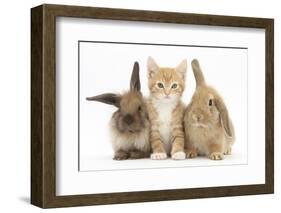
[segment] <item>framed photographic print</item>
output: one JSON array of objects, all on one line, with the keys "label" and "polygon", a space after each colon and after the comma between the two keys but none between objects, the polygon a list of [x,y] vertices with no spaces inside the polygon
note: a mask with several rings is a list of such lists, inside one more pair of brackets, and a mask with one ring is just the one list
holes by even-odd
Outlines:
[{"label": "framed photographic print", "polygon": [[31,203],[43,208],[168,200],[274,193],[274,19],[191,14],[57,5],[42,5],[31,9]]}]

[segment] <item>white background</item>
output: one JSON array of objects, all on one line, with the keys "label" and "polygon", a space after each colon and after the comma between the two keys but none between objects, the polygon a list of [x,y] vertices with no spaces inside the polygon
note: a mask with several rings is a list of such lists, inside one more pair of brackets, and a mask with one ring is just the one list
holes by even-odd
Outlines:
[{"label": "white background", "polygon": [[[195,89],[195,81],[190,63],[192,59],[197,58],[200,62],[207,82],[215,86],[221,93],[225,100],[236,130],[236,140],[232,155],[227,157],[226,161],[219,161],[219,165],[234,164],[247,164],[247,149],[248,145],[247,128],[247,122],[248,118],[247,109],[247,86],[248,64],[247,49],[240,49],[197,47],[185,47],[146,45],[118,44],[112,44],[81,42],[80,47],[80,171],[147,168],[218,165],[218,162],[211,161],[207,158],[181,161],[168,160],[164,161],[138,160],[130,160],[118,162],[112,160],[113,155],[110,141],[109,120],[113,112],[117,110],[115,107],[95,102],[86,101],[86,97],[108,92],[120,92],[129,88],[129,82],[133,64],[136,59],[140,65],[140,76],[143,96],[149,96],[147,74],[147,59],[149,55],[155,56],[155,59],[160,66],[169,66],[174,67],[184,59],[188,58],[188,68],[186,80],[186,88],[184,93],[182,99],[185,104],[189,103],[191,97]],[[187,30],[183,32],[173,32],[173,35],[184,34],[180,37],[185,37],[188,45],[193,44],[188,42],[193,35],[199,36],[195,29],[191,27],[190,32]],[[60,79],[68,79],[70,71],[67,64],[67,76]],[[261,34],[260,38],[264,39],[262,31],[257,31]],[[146,34],[152,35],[156,33],[142,32]],[[177,40],[177,43],[184,44],[183,41]],[[132,31],[137,33],[137,28]],[[160,31],[160,29],[155,29],[155,32]],[[70,33],[65,33],[68,38]],[[139,29],[139,31],[144,31],[144,29]],[[165,35],[169,38],[173,36]],[[255,75],[257,70],[254,69]],[[229,34],[233,34],[232,30]],[[116,35],[112,39],[116,39]],[[76,73],[77,69],[73,71]]]},{"label": "white background", "polygon": [[[42,3],[42,1],[34,1],[13,1],[2,3],[1,8],[1,26],[4,28],[1,31],[1,71],[2,75],[1,82],[1,142],[3,146],[1,150],[1,211],[7,211],[20,210],[23,212],[35,212],[41,210],[28,204],[29,200],[30,160],[29,162],[30,120],[30,60],[30,19],[29,8]],[[157,203],[115,205],[111,206],[88,207],[67,209],[69,211],[77,212],[75,211],[90,212],[95,211],[100,212],[123,211],[121,212],[142,211],[156,211],[169,212],[182,210],[191,211],[208,211],[212,212],[221,209],[231,212],[257,210],[264,208],[276,211],[279,206],[281,196],[280,191],[280,185],[278,179],[280,179],[280,146],[277,141],[280,141],[280,113],[276,109],[275,148],[276,152],[275,195],[249,196],[229,198],[203,199],[183,201],[173,201]],[[176,0],[170,1],[151,1],[147,0],[139,1],[83,1],[84,5],[146,9],[201,13],[209,13],[227,15],[254,16],[259,17],[275,17],[275,35],[276,58],[280,58],[280,41],[277,35],[280,35],[280,24],[281,16],[279,10],[278,1],[253,1],[230,1],[205,1],[201,0],[187,1]],[[280,73],[275,72],[276,92],[275,99],[276,103],[276,108],[280,108],[280,96],[277,91],[280,91]],[[72,1],[48,1],[54,3],[75,4],[79,5],[80,1]],[[276,70],[281,69],[280,64],[276,59],[275,66]],[[52,210],[64,213],[65,209]]]},{"label": "white background", "polygon": [[[63,195],[97,193],[185,188],[255,184],[260,184],[264,183],[265,172],[264,168],[264,110],[264,101],[264,66],[265,37],[264,30],[241,28],[243,29],[219,27],[183,25],[144,23],[137,23],[115,21],[75,19],[69,18],[60,18],[57,22],[57,86],[56,96],[57,112],[57,135],[56,139],[57,163],[57,195]],[[110,107],[94,109],[98,104],[85,101],[85,97],[93,93],[99,93],[106,88],[115,90],[128,84],[124,73],[130,73],[132,61],[139,59],[141,68],[145,70],[145,66],[148,53],[156,57],[158,63],[164,66],[173,66],[183,59],[198,58],[201,62],[206,78],[222,92],[231,114],[236,127],[237,137],[237,143],[234,147],[234,154],[230,156],[224,161],[211,161],[206,158],[181,161],[174,161],[170,159],[163,161],[152,161],[148,159],[117,162],[105,156],[96,156],[95,150],[105,155],[107,138],[106,113],[111,115]],[[129,41],[151,43],[170,43],[199,45],[249,47],[246,51],[217,48],[213,49],[154,46],[127,46],[121,50],[116,44],[112,51],[112,45],[108,45],[106,50],[94,46],[82,45],[80,54],[81,76],[81,106],[81,170],[87,172],[78,172],[77,165],[78,112],[77,45],[77,40],[92,40]],[[190,70],[187,76],[187,87],[184,98],[187,102],[194,90],[194,81]],[[146,82],[146,75],[142,74],[142,82]],[[247,114],[247,98],[250,109]],[[104,111],[97,116],[93,112]],[[249,129],[246,127],[248,114]],[[98,128],[92,122],[100,123]],[[94,130],[99,129],[100,135]],[[143,86],[145,93],[149,93]],[[208,179],[200,178],[210,176]]]}]

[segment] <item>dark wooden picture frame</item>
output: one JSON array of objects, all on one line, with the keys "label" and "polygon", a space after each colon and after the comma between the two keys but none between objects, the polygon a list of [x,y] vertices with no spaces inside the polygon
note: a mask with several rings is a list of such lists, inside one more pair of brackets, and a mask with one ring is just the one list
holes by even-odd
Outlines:
[{"label": "dark wooden picture frame", "polygon": [[[31,9],[31,203],[37,206],[44,208],[74,206],[106,204],[140,202],[170,200],[198,198],[260,194],[274,193],[274,19],[240,17],[208,15],[162,12],[119,9],[99,8],[56,5],[42,5]],[[266,130],[265,141],[266,145],[265,154],[266,158],[265,179],[265,184],[238,186],[229,186],[186,189],[179,189],[152,191],[131,192],[96,194],[61,196],[56,196],[56,65],[56,17],[70,17],[83,18],[102,19],[167,23],[188,24],[218,26],[241,27],[265,29],[266,39],[265,43],[266,47],[265,59],[266,63],[266,104],[266,116],[265,120]]]}]

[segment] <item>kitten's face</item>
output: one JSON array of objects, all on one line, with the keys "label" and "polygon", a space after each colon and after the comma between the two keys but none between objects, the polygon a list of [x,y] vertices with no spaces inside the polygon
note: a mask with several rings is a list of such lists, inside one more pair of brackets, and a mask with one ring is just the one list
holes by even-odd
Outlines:
[{"label": "kitten's face", "polygon": [[182,61],[176,68],[163,68],[158,66],[154,60],[150,57],[148,59],[148,73],[149,87],[151,95],[156,99],[166,102],[172,102],[179,99],[181,96],[184,90],[185,86],[185,76],[187,65],[186,60]]}]

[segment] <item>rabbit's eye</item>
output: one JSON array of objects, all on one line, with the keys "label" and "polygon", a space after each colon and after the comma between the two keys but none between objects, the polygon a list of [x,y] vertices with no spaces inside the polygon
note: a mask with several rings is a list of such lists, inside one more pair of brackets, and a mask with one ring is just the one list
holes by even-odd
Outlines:
[{"label": "rabbit's eye", "polygon": [[141,111],[142,110],[141,106],[139,106],[138,111]]},{"label": "rabbit's eye", "polygon": [[176,89],[178,85],[175,83],[173,84],[172,84],[171,88],[174,89]]},{"label": "rabbit's eye", "polygon": [[161,82],[157,83],[157,86],[160,88],[164,88],[164,87],[163,83],[159,83]]},{"label": "rabbit's eye", "polygon": [[213,104],[213,102],[211,98],[209,101],[209,106],[212,106]]}]

